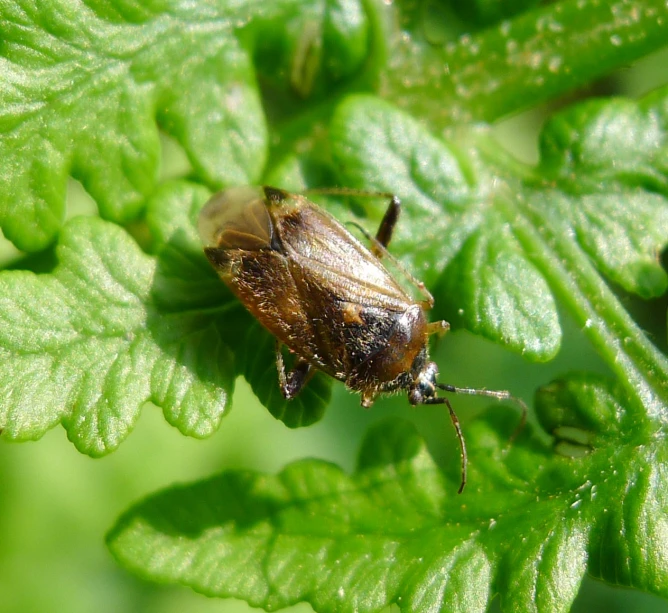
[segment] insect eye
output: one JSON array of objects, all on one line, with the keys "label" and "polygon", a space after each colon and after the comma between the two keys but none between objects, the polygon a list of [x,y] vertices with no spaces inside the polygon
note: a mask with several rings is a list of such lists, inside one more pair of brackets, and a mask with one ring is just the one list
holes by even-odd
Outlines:
[{"label": "insect eye", "polygon": [[435,363],[429,362],[419,373],[409,394],[409,401],[413,404],[420,404],[425,402],[425,399],[434,397],[436,389],[436,377],[438,373],[438,369]]},{"label": "insect eye", "polygon": [[428,381],[420,378],[409,391],[409,402],[413,405],[417,405],[425,403],[427,399],[432,398],[435,394],[435,388],[433,384]]},{"label": "insect eye", "polygon": [[418,383],[417,388],[421,396],[426,397],[430,397],[434,395],[435,391],[435,387],[431,382],[426,380],[423,380]]},{"label": "insect eye", "polygon": [[417,385],[429,390],[429,395],[433,395],[435,391],[436,381],[438,373],[438,366],[433,362],[428,362],[417,378]]}]

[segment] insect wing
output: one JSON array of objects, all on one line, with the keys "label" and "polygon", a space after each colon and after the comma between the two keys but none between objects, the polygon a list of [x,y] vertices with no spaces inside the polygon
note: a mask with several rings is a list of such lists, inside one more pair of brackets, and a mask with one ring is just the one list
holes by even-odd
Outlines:
[{"label": "insect wing", "polygon": [[350,377],[361,363],[377,354],[393,339],[395,329],[400,319],[416,306],[375,255],[346,230],[338,221],[302,196],[288,196],[284,199],[270,204],[269,209],[281,247],[285,254],[313,335],[308,341],[313,358],[324,371],[351,384]]},{"label": "insect wing", "polygon": [[239,187],[227,189],[214,195],[203,208],[198,223],[200,235],[205,245],[205,254],[221,278],[256,319],[275,336],[290,347],[302,346],[304,356],[311,356],[314,352],[308,341],[314,338],[313,327],[303,307],[303,301],[292,274],[288,258],[272,243],[275,232],[262,188]]},{"label": "insect wing", "polygon": [[270,247],[273,234],[273,228],[270,216],[266,206],[262,189],[257,187],[233,187],[215,194],[203,208],[199,216],[198,227],[201,238],[207,247],[217,247],[225,249],[240,249],[250,251],[257,251]]},{"label": "insect wing", "polygon": [[286,253],[293,262],[301,267],[305,278],[311,277],[314,282],[331,289],[337,300],[364,305],[403,310],[412,301],[379,260],[341,224],[325,211],[310,202],[302,196],[294,195],[276,207],[270,207],[277,234]]},{"label": "insect wing", "polygon": [[314,363],[334,377],[345,380],[346,373],[370,351],[378,351],[390,338],[395,319],[412,306],[412,301],[376,257],[335,219],[303,197],[267,188],[264,194],[260,188],[232,188],[214,196],[201,213],[199,227],[204,242],[211,246],[205,249],[206,255],[223,280],[259,322],[296,354]]}]

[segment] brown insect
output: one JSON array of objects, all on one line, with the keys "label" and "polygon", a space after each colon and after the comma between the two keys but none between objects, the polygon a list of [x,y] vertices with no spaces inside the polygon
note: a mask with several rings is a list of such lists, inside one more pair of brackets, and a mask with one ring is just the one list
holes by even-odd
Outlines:
[{"label": "brown insect", "polygon": [[[297,395],[316,370],[321,370],[360,394],[362,407],[370,407],[379,394],[406,390],[411,405],[446,403],[461,446],[462,468],[461,493],[466,482],[466,448],[458,419],[447,398],[437,396],[437,390],[512,400],[520,404],[524,423],[526,408],[523,402],[502,391],[455,387],[437,382],[438,368],[428,355],[429,335],[446,332],[450,325],[444,321],[428,323],[425,312],[433,307],[433,298],[423,285],[404,272],[424,298],[418,301],[409,295],[382,263],[381,257],[391,257],[387,250],[400,210],[400,200],[389,194],[374,194],[391,198],[375,238],[369,237],[371,245],[369,249],[333,217],[305,197],[271,187],[234,187],[215,194],[203,208],[199,218],[199,231],[205,246],[205,254],[222,279],[250,312],[277,339],[276,354],[279,384],[285,398],[290,399]],[[286,372],[281,349],[283,343],[296,357],[293,368]]]}]

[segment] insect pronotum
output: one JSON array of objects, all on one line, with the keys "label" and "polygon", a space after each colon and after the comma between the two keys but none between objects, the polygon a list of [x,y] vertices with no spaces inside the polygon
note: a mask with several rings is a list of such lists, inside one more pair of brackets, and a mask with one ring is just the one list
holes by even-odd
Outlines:
[{"label": "insect pronotum", "polygon": [[[438,383],[438,366],[428,358],[428,339],[433,333],[442,334],[450,328],[446,321],[428,323],[426,313],[435,303],[424,285],[403,271],[423,297],[419,300],[411,297],[382,263],[382,258],[392,258],[387,251],[400,211],[400,199],[390,194],[372,194],[391,198],[376,235],[367,247],[334,218],[304,196],[266,186],[229,188],[214,195],[204,207],[199,218],[199,231],[205,246],[205,254],[219,275],[246,308],[276,339],[276,358],[280,388],[285,398],[294,398],[317,370],[325,372],[360,394],[362,407],[370,407],[379,394],[406,390],[411,405],[446,404],[460,443],[461,453],[461,493],[466,483],[467,458],[465,442],[458,419],[447,398],[438,395],[437,390],[515,401],[522,408],[521,429],[526,417],[526,404],[506,391],[466,388]],[[285,344],[295,357],[293,368],[286,372],[281,349]],[[356,193],[351,190],[319,190],[330,193]]]}]

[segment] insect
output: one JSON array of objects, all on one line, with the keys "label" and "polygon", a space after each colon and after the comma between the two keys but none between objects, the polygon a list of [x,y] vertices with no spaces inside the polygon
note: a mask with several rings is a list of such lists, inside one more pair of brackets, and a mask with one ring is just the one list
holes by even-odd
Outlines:
[{"label": "insect", "polygon": [[[467,454],[460,424],[447,398],[438,395],[437,390],[517,401],[522,408],[522,425],[527,409],[523,402],[504,391],[456,387],[439,383],[437,365],[428,358],[428,339],[434,333],[442,334],[450,328],[446,321],[428,323],[426,313],[434,304],[433,298],[423,285],[403,271],[423,297],[416,300],[406,292],[382,262],[383,258],[394,258],[386,251],[400,212],[400,199],[390,194],[377,194],[391,199],[376,235],[367,247],[334,218],[304,196],[266,186],[229,188],[214,195],[201,211],[198,224],[206,256],[221,278],[246,308],[276,339],[276,357],[279,385],[285,399],[294,398],[317,370],[325,372],[360,394],[362,407],[370,407],[379,394],[406,391],[411,405],[446,404],[460,443],[462,463],[460,493],[466,484]],[[281,348],[284,344],[296,356],[292,369],[286,372]]]}]

